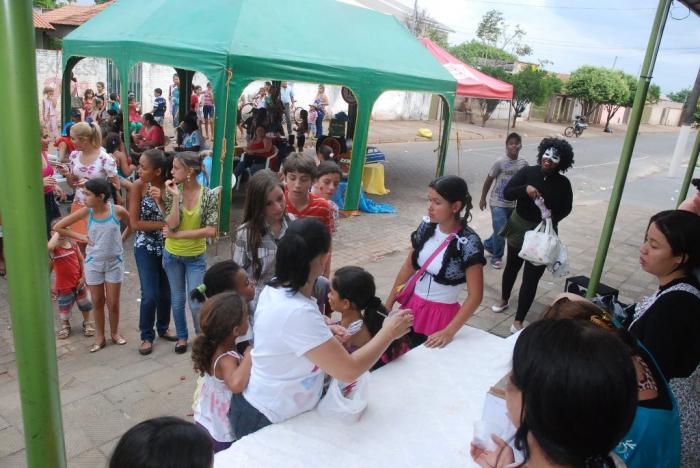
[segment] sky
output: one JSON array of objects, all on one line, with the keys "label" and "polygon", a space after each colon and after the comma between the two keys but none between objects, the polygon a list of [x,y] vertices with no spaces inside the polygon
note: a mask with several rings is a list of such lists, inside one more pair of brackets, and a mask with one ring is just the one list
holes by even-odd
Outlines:
[{"label": "sky", "polygon": [[[568,73],[585,64],[617,68],[638,77],[658,2],[654,0],[418,0],[418,7],[427,10],[432,17],[454,30],[448,37],[449,44],[454,45],[473,39],[480,19],[488,10],[495,9],[503,13],[507,24],[514,26],[518,24],[527,32],[524,42],[533,48],[534,53],[522,60],[536,63],[541,60],[552,61],[545,67],[552,71]],[[674,2],[665,30],[652,81],[660,86],[663,94],[685,88],[692,88],[700,63],[700,18],[678,2]],[[415,0],[396,0],[412,7]],[[78,0],[78,4],[92,4],[93,0]]]},{"label": "sky", "polygon": [[[533,55],[521,58],[525,61],[534,62],[545,59],[554,62],[545,68],[557,72],[568,73],[585,64],[618,68],[638,77],[644,56],[658,2],[653,0],[440,0],[418,0],[418,6],[428,11],[432,17],[456,31],[449,34],[448,41],[452,45],[473,39],[482,16],[490,9],[502,11],[507,24],[513,26],[519,24],[527,33],[523,41],[534,49]],[[671,14],[667,22],[653,75],[652,82],[660,86],[663,94],[685,88],[692,88],[700,65],[700,18],[676,1]],[[410,6],[414,5],[412,0],[398,0]]]}]

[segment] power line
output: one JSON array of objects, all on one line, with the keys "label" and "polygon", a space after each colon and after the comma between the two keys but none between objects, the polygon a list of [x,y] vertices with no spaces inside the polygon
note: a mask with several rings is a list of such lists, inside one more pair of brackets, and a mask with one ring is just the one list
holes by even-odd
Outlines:
[{"label": "power line", "polygon": [[618,11],[645,11],[656,10],[656,7],[645,7],[623,8],[613,8],[605,6],[597,7],[583,7],[567,5],[532,4],[504,1],[482,0],[466,0],[471,3],[478,3],[498,5],[505,5],[518,7],[531,8],[563,9],[576,10],[595,10]]}]

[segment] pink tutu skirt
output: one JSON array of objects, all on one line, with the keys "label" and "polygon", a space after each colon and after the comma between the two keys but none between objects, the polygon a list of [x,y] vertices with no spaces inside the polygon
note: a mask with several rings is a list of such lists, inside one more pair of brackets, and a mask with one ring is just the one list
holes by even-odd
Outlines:
[{"label": "pink tutu skirt", "polygon": [[411,309],[414,314],[413,330],[417,333],[426,335],[430,335],[445,328],[452,320],[456,315],[460,307],[459,303],[448,304],[430,301],[422,298],[414,293],[406,304],[401,307],[403,309]]}]

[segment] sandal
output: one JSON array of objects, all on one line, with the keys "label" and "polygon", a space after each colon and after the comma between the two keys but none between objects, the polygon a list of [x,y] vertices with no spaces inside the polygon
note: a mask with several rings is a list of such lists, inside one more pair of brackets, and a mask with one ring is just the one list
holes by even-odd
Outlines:
[{"label": "sandal", "polygon": [[91,337],[95,335],[94,321],[83,321],[82,326],[82,331],[84,336],[87,337]]},{"label": "sandal", "polygon": [[152,353],[153,347],[153,343],[150,341],[145,340],[143,341],[142,341],[138,351],[141,355],[148,355]]},{"label": "sandal", "polygon": [[100,350],[106,346],[106,341],[104,338],[101,343],[95,343],[90,347],[89,352],[92,353],[96,352]]},{"label": "sandal", "polygon": [[124,338],[119,335],[111,335],[111,339],[114,344],[119,345],[125,345],[127,342]]},{"label": "sandal", "polygon": [[57,333],[57,338],[60,339],[67,339],[71,334],[72,329],[71,328],[70,324],[63,323],[61,328]]}]

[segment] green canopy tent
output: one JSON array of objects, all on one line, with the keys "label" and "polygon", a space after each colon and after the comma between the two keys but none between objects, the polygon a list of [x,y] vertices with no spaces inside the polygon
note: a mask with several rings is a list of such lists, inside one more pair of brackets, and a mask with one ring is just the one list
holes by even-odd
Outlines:
[{"label": "green canopy tent", "polygon": [[[197,4],[196,14],[188,14],[193,8],[190,0],[120,0],[68,35],[63,42],[64,82],[68,82],[73,66],[83,57],[101,57],[111,60],[115,65],[122,83],[126,83],[129,70],[140,61],[173,66],[181,76],[181,96],[189,96],[191,77],[195,71],[203,73],[213,85],[217,112],[214,148],[215,162],[212,166],[211,186],[223,186],[222,193],[230,193],[230,177],[221,177],[221,173],[231,173],[233,143],[228,139],[235,137],[237,99],[248,84],[257,79],[286,80],[323,83],[346,86],[354,93],[358,107],[345,207],[349,210],[357,209],[371,112],[376,99],[387,90],[400,90],[439,94],[446,109],[436,173],[442,175],[446,155],[456,82],[432,55],[393,17],[331,0],[209,0]],[[227,231],[229,226],[230,197],[222,197],[220,229]],[[68,87],[64,87],[64,120],[69,110]],[[122,102],[126,103],[127,86],[122,86]],[[188,99],[181,99],[180,112],[187,106]]]}]

